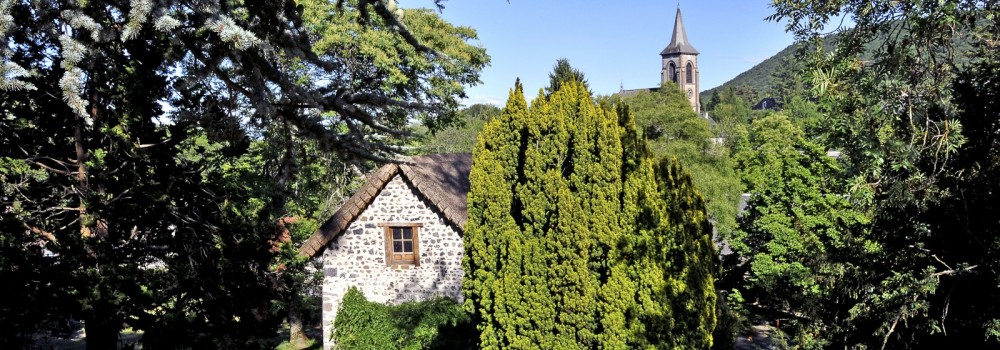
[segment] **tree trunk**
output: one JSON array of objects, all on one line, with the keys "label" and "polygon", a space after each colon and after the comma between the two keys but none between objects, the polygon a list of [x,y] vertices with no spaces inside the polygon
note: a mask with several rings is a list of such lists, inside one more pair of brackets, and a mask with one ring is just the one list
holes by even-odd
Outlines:
[{"label": "tree trunk", "polygon": [[117,348],[118,337],[121,327],[121,323],[116,323],[110,315],[106,312],[95,310],[85,319],[86,347],[87,350],[104,350]]},{"label": "tree trunk", "polygon": [[91,236],[85,217],[87,209],[87,205],[85,195],[89,188],[88,184],[86,163],[87,157],[87,153],[83,143],[84,123],[82,116],[76,114],[76,121],[74,137],[74,145],[76,156],[77,173],[76,174],[79,188],[78,192],[79,202],[78,212],[80,216],[79,222],[81,235],[86,239]]},{"label": "tree trunk", "polygon": [[304,348],[308,345],[309,339],[306,333],[305,335],[302,317],[301,299],[297,293],[290,295],[288,307],[288,315],[287,317],[290,329],[289,334],[289,343],[296,349],[300,349]]},{"label": "tree trunk", "polygon": [[[272,198],[272,205],[278,210],[277,214],[283,215],[291,191],[290,186],[294,183],[298,168],[296,162],[295,145],[287,120],[283,130],[285,138],[284,154],[278,167],[278,177],[277,181],[278,187]],[[304,332],[302,317],[302,311],[299,285],[301,281],[294,280],[290,281],[286,280],[288,284],[286,291],[288,300],[287,319],[289,326],[289,343],[295,349],[302,349],[308,345],[309,339]],[[290,233],[286,225],[297,223],[298,217],[281,217],[278,221],[278,233],[275,243],[275,248],[280,248],[281,244],[291,239]],[[283,113],[295,113],[287,110]]]}]

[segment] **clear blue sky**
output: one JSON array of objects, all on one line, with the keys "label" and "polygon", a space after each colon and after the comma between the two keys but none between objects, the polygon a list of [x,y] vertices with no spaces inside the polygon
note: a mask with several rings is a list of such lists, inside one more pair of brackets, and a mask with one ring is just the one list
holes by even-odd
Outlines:
[{"label": "clear blue sky", "polygon": [[[491,65],[482,71],[482,84],[469,88],[467,104],[486,102],[502,106],[516,78],[520,77],[530,100],[548,83],[548,75],[558,57],[568,58],[572,66],[582,71],[595,94],[610,94],[618,91],[621,84],[626,88],[654,87],[659,84],[660,61],[659,52],[669,44],[678,1],[628,0],[624,1],[564,0],[489,0],[447,0],[441,16],[453,24],[472,27],[478,31],[479,39],[475,44],[485,47],[492,60]],[[700,53],[699,62],[702,90],[718,86],[776,53],[793,42],[792,36],[784,32],[783,23],[768,22],[763,19],[772,13],[769,0],[683,0],[680,4],[689,40]],[[434,7],[431,0],[398,0],[401,7]]]}]

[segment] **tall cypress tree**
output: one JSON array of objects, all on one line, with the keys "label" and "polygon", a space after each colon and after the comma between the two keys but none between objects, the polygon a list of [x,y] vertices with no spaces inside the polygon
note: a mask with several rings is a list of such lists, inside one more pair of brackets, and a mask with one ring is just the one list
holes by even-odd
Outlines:
[{"label": "tall cypress tree", "polygon": [[475,149],[466,233],[465,281],[466,307],[478,317],[482,348],[554,348],[659,346],[704,348],[710,346],[715,304],[712,274],[715,264],[703,203],[687,176],[670,160],[655,168],[626,108],[595,104],[586,88],[578,82],[568,82],[547,98],[542,91],[529,108],[518,82],[500,117],[486,124]]}]

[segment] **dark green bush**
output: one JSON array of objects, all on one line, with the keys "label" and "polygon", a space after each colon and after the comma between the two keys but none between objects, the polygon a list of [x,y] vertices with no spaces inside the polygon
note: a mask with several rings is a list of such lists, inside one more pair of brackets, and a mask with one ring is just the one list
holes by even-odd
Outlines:
[{"label": "dark green bush", "polygon": [[334,324],[335,330],[333,337],[339,349],[351,350],[370,349],[375,350],[392,349],[474,349],[478,336],[468,314],[453,300],[441,297],[430,300],[417,302],[409,302],[394,306],[368,301],[360,291],[353,287],[344,296]]}]

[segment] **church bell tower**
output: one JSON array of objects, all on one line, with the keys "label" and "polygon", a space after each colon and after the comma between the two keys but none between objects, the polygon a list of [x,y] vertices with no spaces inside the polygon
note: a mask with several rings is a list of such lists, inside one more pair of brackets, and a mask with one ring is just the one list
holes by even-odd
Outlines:
[{"label": "church bell tower", "polygon": [[698,65],[698,51],[689,43],[682,19],[680,7],[678,5],[670,44],[660,53],[662,59],[661,84],[671,81],[677,84],[687,97],[696,113],[701,114],[699,96],[700,88]]}]

